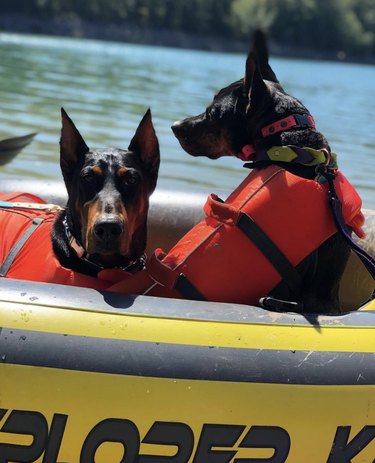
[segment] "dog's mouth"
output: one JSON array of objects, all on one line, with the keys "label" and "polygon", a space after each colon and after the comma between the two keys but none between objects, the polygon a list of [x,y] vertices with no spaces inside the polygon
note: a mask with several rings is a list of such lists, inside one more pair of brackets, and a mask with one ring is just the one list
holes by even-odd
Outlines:
[{"label": "dog's mouth", "polygon": [[112,242],[108,242],[104,243],[101,241],[91,240],[86,248],[87,253],[91,255],[98,254],[105,256],[109,256],[118,254],[121,255],[121,247],[118,239]]},{"label": "dog's mouth", "polygon": [[118,253],[108,254],[107,253],[103,254],[99,252],[97,253],[89,254],[88,256],[89,260],[93,262],[99,266],[105,268],[116,268],[116,267],[125,269],[135,264],[143,256],[125,256]]},{"label": "dog's mouth", "polygon": [[171,127],[174,134],[178,140],[182,148],[189,154],[196,157],[205,155],[204,150],[203,151],[196,141],[202,139],[202,135],[198,135],[198,123],[191,124],[185,121],[176,121]]},{"label": "dog's mouth", "polygon": [[197,156],[202,155],[196,151],[194,144],[192,141],[191,137],[188,135],[178,135],[175,133],[177,139],[183,149],[189,154],[194,155],[192,156]]},{"label": "dog's mouth", "polygon": [[215,160],[219,158],[225,156],[221,153],[209,153],[204,155],[210,159]]},{"label": "dog's mouth", "polygon": [[205,147],[201,146],[196,146],[185,141],[182,142],[179,140],[180,143],[185,152],[194,157],[205,157],[210,159],[215,160],[221,157],[230,155],[230,152],[226,153],[222,151],[214,149],[211,145]]},{"label": "dog's mouth", "polygon": [[222,153],[212,152],[212,147],[209,143],[207,146],[201,146],[197,144],[192,137],[188,136],[182,136],[181,138],[177,137],[179,142],[181,146],[184,150],[186,152],[190,155],[194,157],[207,157],[211,159],[216,159],[222,156]]},{"label": "dog's mouth", "polygon": [[211,145],[210,145],[206,147],[200,146],[196,146],[187,142],[182,142],[179,140],[180,143],[182,148],[190,155],[194,157],[205,157],[211,159],[211,160],[215,160],[221,157],[230,155],[230,152],[226,153],[221,151],[216,150],[213,150]]},{"label": "dog's mouth", "polygon": [[220,131],[216,125],[211,123],[211,125],[205,123],[201,121],[190,124],[185,121],[177,121],[172,125],[172,129],[182,148],[190,155],[194,157],[205,157],[214,160],[224,156],[235,155],[232,145],[229,139],[229,135],[223,130]]}]

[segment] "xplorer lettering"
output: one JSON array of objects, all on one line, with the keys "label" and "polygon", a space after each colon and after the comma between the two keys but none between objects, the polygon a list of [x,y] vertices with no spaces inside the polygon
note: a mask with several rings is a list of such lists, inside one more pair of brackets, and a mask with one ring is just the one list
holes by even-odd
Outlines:
[{"label": "xplorer lettering", "polygon": [[[201,463],[199,462],[209,461],[213,463],[229,463],[235,455],[236,451],[232,449],[245,428],[245,426],[239,425],[206,424],[204,424],[202,429],[194,458],[193,463]],[[223,447],[229,450],[216,450],[212,447]]]},{"label": "xplorer lettering", "polygon": [[[127,419],[109,418],[96,423],[83,440],[80,454],[77,458],[80,463],[94,463],[97,450],[105,443],[115,442],[120,444],[124,450],[121,463],[259,463],[286,463],[292,443],[289,434],[286,429],[276,426],[249,426],[242,424],[204,424],[197,435],[187,423],[155,421],[151,426],[142,439],[136,423]],[[68,415],[55,413],[49,426],[46,416],[37,411],[0,409],[0,463],[11,463],[34,462],[41,458],[43,463],[59,463],[59,453],[64,443],[65,428],[69,425]],[[330,452],[321,463],[348,463],[371,443],[375,436],[375,425],[369,425],[364,427],[350,439],[351,426],[338,426],[334,436]],[[273,449],[273,455],[265,459],[245,457],[242,449],[263,449]],[[31,444],[10,444],[9,436],[13,434],[16,440],[19,435],[31,436]],[[142,444],[161,446],[157,455],[141,453]],[[166,456],[162,451],[165,446]]]},{"label": "xplorer lettering", "polygon": [[[151,427],[143,439],[141,443],[171,446],[177,447],[177,451],[174,456],[166,457],[161,457],[165,463],[185,463],[189,461],[194,447],[194,435],[192,430],[186,423],[172,422],[164,422],[156,421]],[[151,455],[139,455],[139,463],[153,463],[162,462],[161,458],[157,459]]]},{"label": "xplorer lettering", "polygon": [[[21,435],[29,435],[33,439],[31,445],[6,444],[1,442],[1,434],[0,435],[0,463],[17,462],[35,462],[44,453],[43,463],[57,463],[57,458],[64,432],[67,419],[67,415],[54,414],[49,431],[48,427],[48,423],[44,415],[39,412],[34,411],[12,410],[0,430],[3,433]],[[0,409],[0,420],[8,410]]]},{"label": "xplorer lettering", "polygon": [[116,442],[122,444],[126,453],[126,458],[121,459],[121,462],[135,462],[139,454],[140,442],[140,438],[138,429],[132,421],[125,419],[106,419],[97,424],[89,433],[86,438],[82,448],[80,460],[83,463],[90,463],[95,461],[95,454],[98,448],[105,442]]},{"label": "xplorer lettering", "polygon": [[[289,434],[285,429],[275,426],[252,426],[238,447],[243,448],[274,448],[274,453],[272,457],[266,461],[274,463],[282,463],[286,461],[289,453],[291,443]],[[246,460],[241,460],[245,463],[246,463]],[[236,463],[237,459],[233,461]]]},{"label": "xplorer lettering", "polygon": [[[349,443],[349,435],[351,430],[351,426],[342,426],[337,428],[336,434],[334,440],[332,447],[327,463],[351,462],[353,458],[361,452],[375,437],[375,426],[365,426]],[[374,463],[375,459],[374,459],[372,463]]]}]

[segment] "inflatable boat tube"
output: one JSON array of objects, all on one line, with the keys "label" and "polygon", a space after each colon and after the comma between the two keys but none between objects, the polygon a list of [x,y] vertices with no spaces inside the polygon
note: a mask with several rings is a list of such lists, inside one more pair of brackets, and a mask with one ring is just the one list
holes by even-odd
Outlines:
[{"label": "inflatable boat tube", "polygon": [[[143,296],[135,297],[88,289],[4,279],[0,281],[0,462],[77,463],[262,463],[374,463],[375,453],[375,301],[368,303],[356,311],[337,316],[272,312],[253,306],[168,299]],[[194,212],[198,197],[188,200],[177,197],[184,205],[186,223],[200,218]],[[166,192],[157,203],[170,202],[169,209],[180,228],[170,240],[175,239],[185,224],[176,218],[174,207],[181,210]],[[168,215],[159,215],[157,224],[161,230]],[[151,229],[158,206],[154,202],[151,214]],[[44,195],[36,189],[28,188],[32,193]]]}]

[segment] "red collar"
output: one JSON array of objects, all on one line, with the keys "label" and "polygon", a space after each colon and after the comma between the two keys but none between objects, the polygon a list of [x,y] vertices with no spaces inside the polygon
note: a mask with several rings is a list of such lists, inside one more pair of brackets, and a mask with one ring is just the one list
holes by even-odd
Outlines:
[{"label": "red collar", "polygon": [[[308,127],[315,128],[315,122],[312,116],[308,114],[295,114],[286,117],[268,125],[263,127],[261,131],[263,137],[267,137],[290,129],[296,127]],[[252,155],[256,153],[257,150],[254,145],[248,144],[243,147],[238,155],[239,158],[244,161],[249,161]]]}]

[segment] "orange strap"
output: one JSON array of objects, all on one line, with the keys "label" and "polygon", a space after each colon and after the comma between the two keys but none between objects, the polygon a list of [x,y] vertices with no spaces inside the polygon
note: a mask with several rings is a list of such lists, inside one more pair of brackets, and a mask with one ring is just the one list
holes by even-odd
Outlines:
[{"label": "orange strap", "polygon": [[229,204],[224,202],[215,194],[210,194],[208,197],[203,209],[206,215],[215,219],[220,222],[225,223],[229,225],[236,225],[239,219],[241,212],[238,208],[235,208]]},{"label": "orange strap", "polygon": [[146,270],[149,275],[154,281],[160,285],[169,289],[174,289],[176,280],[179,274],[178,272],[172,269],[163,263],[162,260],[166,255],[160,248],[157,248],[150,257],[147,263]]},{"label": "orange strap", "polygon": [[184,274],[170,268],[161,261],[166,255],[160,248],[157,248],[151,256],[146,266],[146,270],[151,279],[155,281],[158,284],[169,289],[176,289],[185,299],[196,300],[206,300],[206,299]]},{"label": "orange strap", "polygon": [[291,263],[288,258],[280,249],[258,225],[249,215],[234,207],[229,204],[225,203],[215,194],[209,195],[204,208],[206,214],[220,222],[230,226],[237,226],[247,237],[263,254],[278,272],[294,293],[298,292],[302,284],[302,279],[299,273]]}]

